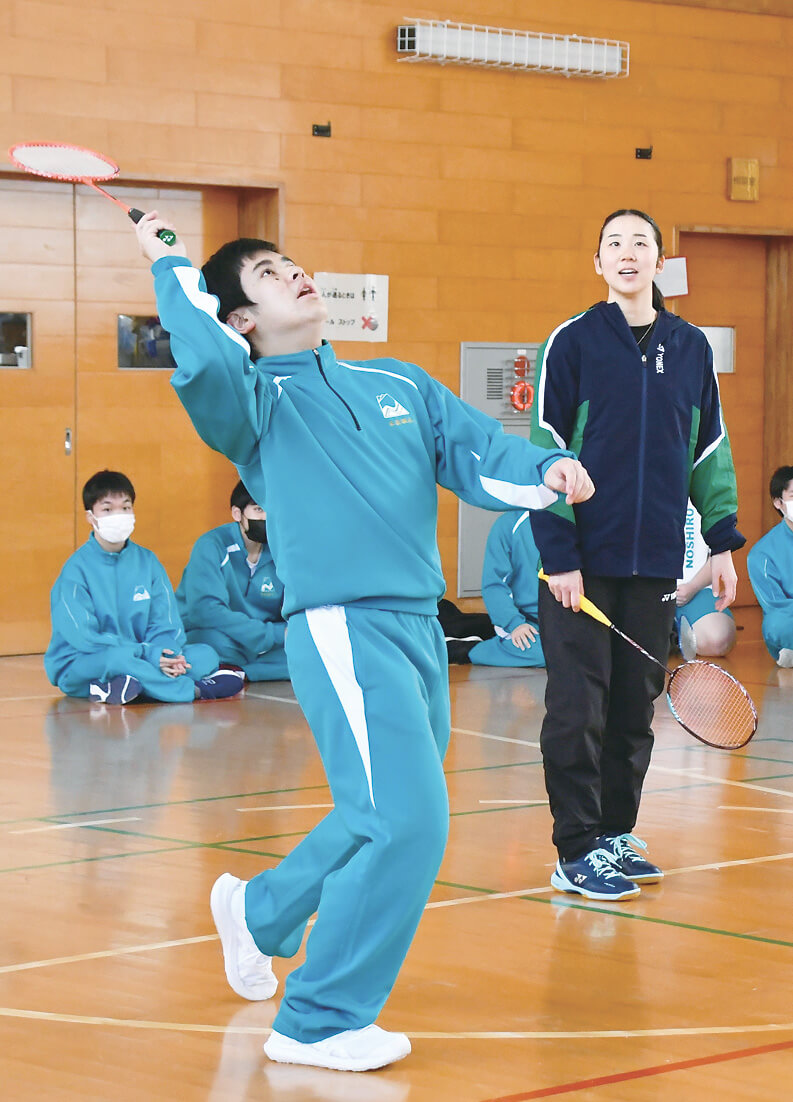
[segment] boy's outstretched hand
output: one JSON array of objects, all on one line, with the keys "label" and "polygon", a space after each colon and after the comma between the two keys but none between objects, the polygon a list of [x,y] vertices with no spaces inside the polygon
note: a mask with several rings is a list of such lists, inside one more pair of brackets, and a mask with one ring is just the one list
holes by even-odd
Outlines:
[{"label": "boy's outstretched hand", "polygon": [[187,253],[183,241],[177,236],[173,245],[168,245],[157,236],[161,230],[166,229],[176,233],[174,226],[160,217],[157,211],[150,211],[144,215],[136,225],[135,229],[141,250],[144,256],[152,263],[163,257],[172,256],[186,257]]},{"label": "boy's outstretched hand", "polygon": [[565,495],[566,504],[576,504],[587,500],[595,493],[595,487],[587,471],[579,461],[567,457],[563,457],[555,462],[546,470],[543,481],[547,487]]}]

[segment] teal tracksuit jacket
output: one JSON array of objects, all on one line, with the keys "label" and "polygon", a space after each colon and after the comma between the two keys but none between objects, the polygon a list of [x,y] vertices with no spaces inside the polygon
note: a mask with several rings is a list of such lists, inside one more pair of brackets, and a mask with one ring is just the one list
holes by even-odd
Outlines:
[{"label": "teal tracksuit jacket", "polygon": [[217,651],[222,661],[240,665],[251,681],[287,678],[288,674],[284,647],[286,624],[282,617],[283,588],[268,546],[264,544],[252,572],[238,523],[232,522],[206,532],[196,541],[176,592],[179,610],[189,643],[207,643]]},{"label": "teal tracksuit jacket", "polygon": [[217,301],[206,293],[201,274],[183,258],[167,257],[153,264],[159,313],[178,365],[171,380],[201,437],[232,461],[253,498],[266,510],[269,543],[284,590],[284,614],[289,623],[286,646],[294,690],[318,744],[336,806],[278,866],[248,881],[245,918],[259,949],[271,956],[290,956],[298,951],[308,918],[319,908],[303,965],[290,974],[273,1028],[304,1043],[372,1024],[388,996],[432,888],[445,847],[449,816],[442,762],[450,734],[447,653],[436,612],[444,584],[436,538],[438,482],[473,504],[493,509],[540,507],[557,497],[541,484],[545,468],[569,451],[542,449],[502,432],[501,425],[467,405],[415,365],[391,359],[342,363],[329,344],[294,354],[252,360],[247,340],[217,320]]},{"label": "teal tracksuit jacket", "polygon": [[[105,552],[93,535],[66,561],[51,593],[52,636],[43,661],[50,681],[68,695],[88,698],[91,681],[104,681],[118,675],[131,675],[140,681],[146,695],[160,701],[183,702],[194,700],[194,682],[217,669],[218,656],[210,646],[187,646],[173,590],[165,570],[152,552],[128,540],[121,552]],[[164,649],[184,655],[191,667],[186,674],[176,678],[167,677],[158,666]]]},{"label": "teal tracksuit jacket", "polygon": [[509,512],[496,519],[488,535],[482,571],[482,594],[487,610],[496,632],[495,637],[477,644],[469,653],[471,664],[482,665],[532,667],[544,666],[545,661],[540,639],[536,638],[523,650],[511,643],[510,632],[527,621],[538,631],[538,573],[539,553],[533,538],[529,511],[523,513]]},{"label": "teal tracksuit jacket", "polygon": [[784,519],[768,532],[750,549],[747,559],[747,568],[752,586],[763,613],[762,630],[764,640],[771,656],[776,660],[782,648],[793,649],[793,530]]}]

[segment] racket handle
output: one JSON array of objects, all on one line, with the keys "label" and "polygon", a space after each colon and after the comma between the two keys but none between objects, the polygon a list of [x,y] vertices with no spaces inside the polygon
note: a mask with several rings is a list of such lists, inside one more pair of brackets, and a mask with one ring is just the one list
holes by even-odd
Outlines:
[{"label": "racket handle", "polygon": [[[600,622],[610,628],[614,626],[608,618],[595,604],[582,594],[579,599],[580,605],[580,610],[584,612],[594,619]],[[538,577],[542,580],[548,582],[548,576],[543,570],[539,570]]]},{"label": "racket handle", "polygon": [[[172,246],[176,240],[176,236],[174,232],[163,228],[157,235],[165,244]],[[131,220],[136,224],[144,217],[144,212],[135,208],[129,208],[128,213]]]}]

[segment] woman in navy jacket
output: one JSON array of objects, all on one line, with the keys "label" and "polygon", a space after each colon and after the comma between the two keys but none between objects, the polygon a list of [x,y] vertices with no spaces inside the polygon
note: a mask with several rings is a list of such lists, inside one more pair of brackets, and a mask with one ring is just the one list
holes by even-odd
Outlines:
[{"label": "woman in navy jacket", "polygon": [[662,661],[667,657],[675,610],[676,579],[682,570],[687,497],[702,515],[702,533],[710,548],[719,612],[734,600],[737,580],[730,553],[745,542],[736,527],[737,498],[734,467],[722,415],[711,350],[702,332],[666,310],[653,278],[664,266],[660,229],[647,213],[622,209],[608,216],[602,227],[594,264],[608,286],[608,299],[560,325],[540,349],[537,362],[537,397],[530,439],[543,446],[574,449],[593,477],[597,493],[576,508],[556,505],[531,517],[532,529],[549,583],[540,589],[539,618],[549,678],[541,743],[559,860],[550,882],[557,889],[599,899],[622,899],[638,894],[640,882],[657,882],[664,874],[641,854],[647,845],[631,833],[637,818],[641,791],[651,754],[653,701],[663,689],[663,672],[608,630],[577,610],[584,592],[623,630]]}]

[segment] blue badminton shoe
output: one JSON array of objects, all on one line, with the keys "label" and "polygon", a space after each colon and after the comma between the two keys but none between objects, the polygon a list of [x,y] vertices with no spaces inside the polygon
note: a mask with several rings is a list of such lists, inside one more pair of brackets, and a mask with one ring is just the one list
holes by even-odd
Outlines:
[{"label": "blue badminton shoe", "polygon": [[142,688],[140,681],[129,675],[118,675],[106,681],[100,681],[89,683],[89,698],[95,703],[119,705],[128,704],[140,695]]},{"label": "blue badminton shoe", "polygon": [[663,879],[663,873],[661,869],[650,862],[636,850],[647,850],[647,843],[630,833],[616,835],[606,834],[598,838],[596,844],[608,853],[620,872],[631,881],[642,883],[654,883]]},{"label": "blue badminton shoe", "polygon": [[195,682],[199,700],[209,700],[226,699],[236,695],[241,691],[244,685],[245,675],[242,670],[220,669],[214,673]]},{"label": "blue badminton shoe", "polygon": [[597,847],[575,860],[569,861],[559,860],[551,877],[551,886],[560,891],[582,895],[590,899],[616,901],[639,895],[640,887],[622,873],[615,863],[611,854],[603,848]]}]

